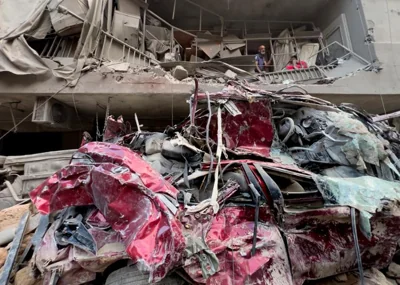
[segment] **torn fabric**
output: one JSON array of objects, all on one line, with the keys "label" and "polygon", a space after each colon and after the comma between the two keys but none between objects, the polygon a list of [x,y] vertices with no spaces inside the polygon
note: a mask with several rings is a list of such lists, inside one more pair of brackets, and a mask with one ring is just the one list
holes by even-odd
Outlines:
[{"label": "torn fabric", "polygon": [[[17,38],[22,35],[29,36],[38,39],[43,39],[51,29],[51,25],[49,13],[45,10],[49,0],[2,0],[0,3],[0,39],[8,39]],[[20,19],[24,19],[22,23]]]},{"label": "torn fabric", "polygon": [[24,36],[27,36],[38,39],[43,39],[51,29],[51,24],[49,14],[46,8],[49,0],[5,0],[0,2],[0,72],[10,72],[17,75],[32,74],[43,74],[47,72],[49,68],[36,52],[28,44]]},{"label": "torn fabric", "polygon": [[17,38],[11,39],[6,39],[0,40],[0,72],[9,72],[17,75],[36,74],[43,74],[49,71],[49,68],[37,53],[37,52],[30,47],[26,41],[23,35],[22,35]]},{"label": "torn fabric", "polygon": [[[2,33],[0,37],[0,72],[5,71],[20,75],[27,74],[42,74],[50,70],[41,58],[34,50],[30,48],[26,41],[21,39],[22,35],[31,36],[37,38],[44,38],[50,30],[51,24],[49,13],[46,8],[51,0],[45,0],[27,1],[19,0],[22,6],[25,1],[26,7],[20,14],[25,21],[16,26],[15,20],[10,22],[8,17],[3,17],[8,24],[1,30]],[[93,53],[98,45],[103,24],[104,18],[104,9],[108,0],[98,0],[96,1],[88,1],[89,7],[82,29],[81,34],[74,57],[74,64],[69,66],[63,66],[52,70],[54,76],[67,80],[71,86],[75,86],[88,59]],[[19,6],[10,3],[15,1],[8,0],[0,2],[0,11],[13,15],[13,10],[6,7],[20,8]],[[58,8],[51,6],[54,9]]]}]

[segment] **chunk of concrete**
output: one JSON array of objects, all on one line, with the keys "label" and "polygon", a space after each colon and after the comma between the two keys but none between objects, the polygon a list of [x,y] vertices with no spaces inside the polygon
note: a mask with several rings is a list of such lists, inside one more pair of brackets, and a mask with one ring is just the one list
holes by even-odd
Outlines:
[{"label": "chunk of concrete", "polygon": [[216,79],[218,80],[217,81],[222,84],[226,83],[225,79],[221,77],[220,77]]},{"label": "chunk of concrete", "polygon": [[176,79],[181,80],[182,80],[188,77],[188,71],[183,67],[179,65],[177,66],[176,66],[174,70],[173,69],[172,74]]},{"label": "chunk of concrete", "polygon": [[396,263],[392,262],[389,266],[388,270],[386,274],[388,276],[396,279],[399,278],[400,278],[400,265]]},{"label": "chunk of concrete", "polygon": [[166,75],[166,71],[161,67],[160,66],[156,66],[149,71],[153,72],[156,75],[160,77],[162,77]]},{"label": "chunk of concrete", "polygon": [[235,79],[237,78],[237,74],[234,72],[230,70],[228,70],[225,72],[225,76],[231,79]]}]

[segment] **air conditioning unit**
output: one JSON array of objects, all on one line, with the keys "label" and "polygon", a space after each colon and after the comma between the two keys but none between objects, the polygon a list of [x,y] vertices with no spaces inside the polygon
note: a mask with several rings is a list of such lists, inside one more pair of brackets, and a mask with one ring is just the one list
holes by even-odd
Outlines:
[{"label": "air conditioning unit", "polygon": [[76,116],[74,110],[70,107],[59,101],[55,99],[50,99],[50,101],[48,97],[37,97],[35,103],[32,118],[32,122],[40,124],[50,125],[50,126],[70,129],[72,123]]}]

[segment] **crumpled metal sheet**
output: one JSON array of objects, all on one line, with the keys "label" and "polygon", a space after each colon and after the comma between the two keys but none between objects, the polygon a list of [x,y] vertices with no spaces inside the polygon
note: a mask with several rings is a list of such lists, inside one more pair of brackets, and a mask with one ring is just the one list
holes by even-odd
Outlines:
[{"label": "crumpled metal sheet", "polygon": [[[248,155],[257,155],[263,157],[267,157],[269,156],[274,134],[272,123],[272,110],[269,100],[261,100],[253,102],[234,100],[232,100],[241,114],[235,116],[233,115],[225,109],[222,113],[222,120],[223,138],[226,149],[230,150],[237,154]],[[210,126],[210,137],[215,141],[217,141],[217,116],[214,112]],[[205,128],[208,120],[208,112],[204,112],[200,116],[196,118],[196,124],[202,128]]]},{"label": "crumpled metal sheet", "polygon": [[[357,269],[357,262],[354,245],[349,207],[333,207],[321,209],[309,210],[286,213],[283,231],[286,238],[292,267],[292,271],[295,284],[300,285],[306,280],[317,279],[352,271]],[[400,222],[399,206],[395,204],[384,210],[380,210],[371,218],[372,236],[370,241],[361,234],[358,235],[362,261],[364,268],[370,267],[383,268],[389,265],[396,250],[400,230],[398,226]]]},{"label": "crumpled metal sheet", "polygon": [[103,143],[89,143],[79,149],[79,152],[87,154],[96,162],[90,165],[71,165],[61,170],[48,179],[31,193],[31,199],[41,213],[49,213],[70,206],[94,204],[102,213],[110,224],[112,228],[120,234],[124,242],[128,255],[150,272],[150,281],[157,281],[161,279],[171,270],[180,264],[185,246],[185,242],[179,222],[172,214],[159,196],[166,195],[176,200],[178,191],[149,166],[139,155],[124,147],[113,144]]},{"label": "crumpled metal sheet", "polygon": [[58,225],[58,221],[55,221],[44,236],[34,257],[34,264],[39,270],[43,274],[44,284],[50,284],[51,275],[53,270],[63,271],[63,277],[57,284],[63,285],[74,284],[80,284],[79,280],[83,280],[85,282],[90,282],[96,278],[96,273],[85,270],[73,259],[73,246],[68,246],[60,250],[58,248],[54,237],[55,231]]},{"label": "crumpled metal sheet", "polygon": [[168,182],[164,180],[162,176],[149,165],[146,161],[141,158],[140,154],[136,153],[125,147],[114,144],[106,143],[92,142],[81,147],[78,151],[82,153],[87,154],[97,163],[103,163],[108,162],[127,167],[129,168],[131,172],[136,173],[140,178],[144,186],[151,190],[153,192],[168,195],[176,200],[179,191]]},{"label": "crumpled metal sheet", "polygon": [[387,181],[375,177],[365,176],[350,178],[340,178],[315,175],[314,179],[322,194],[327,204],[336,205],[345,205],[353,207],[361,211],[366,211],[372,214],[380,207],[382,201],[387,200],[400,201],[400,187],[398,182]]},{"label": "crumpled metal sheet", "polygon": [[[312,136],[303,141],[305,148],[297,154],[299,162],[304,154],[311,159],[322,162],[324,161],[335,164],[352,166],[360,171],[364,171],[368,169],[369,164],[381,168],[383,163],[388,155],[385,150],[384,142],[377,138],[376,134],[370,132],[364,123],[353,116],[353,115],[343,111],[337,112],[320,111],[313,108],[304,107],[299,109],[292,117],[294,123],[298,129],[302,130],[303,136]],[[304,146],[297,142],[299,134],[294,134],[288,143],[292,146]],[[322,131],[327,135],[321,138]],[[321,135],[314,135],[319,132]],[[304,149],[313,149],[311,151]]]},{"label": "crumpled metal sheet", "polygon": [[218,256],[220,268],[218,272],[206,280],[202,276],[202,272],[199,263],[192,260],[192,264],[188,262],[184,268],[187,274],[195,281],[202,284],[215,285],[226,285],[257,284],[261,285],[270,284],[283,284],[288,285],[293,284],[291,274],[288,258],[284,242],[277,226],[270,221],[266,222],[259,222],[257,234],[256,254],[251,257],[251,252],[254,228],[254,208],[228,206],[220,210],[220,211],[213,220],[209,231],[206,238],[206,242],[212,251]]},{"label": "crumpled metal sheet", "polygon": [[[198,262],[200,263],[202,278],[207,279],[219,270],[219,261],[216,255],[208,246],[206,242],[206,237],[214,220],[214,211],[213,207],[210,203],[210,200],[206,200],[195,206],[188,206],[181,214],[180,220],[183,226],[183,231],[186,239],[185,260],[186,265]],[[217,200],[219,205],[221,206],[233,195],[239,190],[240,186],[239,184],[233,181],[229,180],[219,191]]]},{"label": "crumpled metal sheet", "polygon": [[324,198],[326,204],[337,205],[344,205],[354,207],[360,211],[361,221],[361,228],[363,232],[367,237],[371,237],[371,228],[369,220],[385,200],[388,201],[400,201],[400,192],[399,183],[385,180],[369,176],[364,176],[352,178],[340,178],[316,175],[312,176]]},{"label": "crumpled metal sheet", "polygon": [[[88,231],[94,240],[97,250],[96,254],[80,249],[72,245],[68,245],[60,248],[55,239],[56,230],[62,222],[62,217],[58,217],[40,242],[33,258],[33,262],[35,266],[43,275],[44,280],[47,282],[51,279],[52,271],[62,272],[60,280],[57,284],[81,284],[89,282],[95,279],[97,272],[102,272],[110,265],[119,260],[128,258],[121,236],[116,232],[110,229],[104,230],[97,228],[90,228]],[[96,210],[92,212],[103,221],[102,214]]]},{"label": "crumpled metal sheet", "polygon": [[106,126],[103,137],[103,141],[108,142],[115,142],[119,139],[117,138],[124,136],[127,132],[129,133],[131,132],[130,125],[125,125],[122,116],[120,116],[116,119],[112,116],[108,116]]}]

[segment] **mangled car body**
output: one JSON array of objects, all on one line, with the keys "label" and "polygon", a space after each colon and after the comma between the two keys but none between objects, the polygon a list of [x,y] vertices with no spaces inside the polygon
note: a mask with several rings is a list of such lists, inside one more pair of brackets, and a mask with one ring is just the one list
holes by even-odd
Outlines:
[{"label": "mangled car body", "polygon": [[128,259],[145,273],[149,282],[161,282],[172,273],[182,281],[194,284],[297,284],[371,266],[382,268],[388,265],[395,253],[400,235],[400,195],[397,133],[385,123],[374,123],[369,115],[351,105],[338,106],[296,91],[265,92],[232,82],[224,90],[213,94],[195,92],[190,101],[190,117],[180,124],[166,128],[165,133],[130,132],[121,119],[109,118],[104,142],[85,142],[71,160],[70,165],[57,172],[31,193],[31,199],[42,214],[62,212],[56,216],[35,256],[35,265],[48,281],[58,277],[58,284],[80,284],[95,280],[97,272],[103,272],[118,260]]}]

